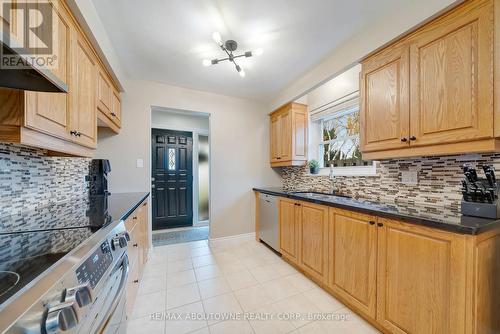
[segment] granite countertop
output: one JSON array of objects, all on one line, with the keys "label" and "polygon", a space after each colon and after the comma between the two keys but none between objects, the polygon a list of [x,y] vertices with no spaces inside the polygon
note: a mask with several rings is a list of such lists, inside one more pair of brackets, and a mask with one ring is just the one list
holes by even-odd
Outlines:
[{"label": "granite countertop", "polygon": [[149,192],[135,192],[133,193],[115,193],[105,196],[79,197],[66,201],[43,206],[6,216],[0,217],[0,234],[4,234],[46,230],[85,228],[89,228],[93,231],[117,221],[124,220],[149,196]]},{"label": "granite countertop", "polygon": [[311,197],[304,194],[286,190],[278,187],[259,187],[252,190],[267,194],[274,195],[326,205],[360,212],[388,218],[392,218],[414,224],[426,226],[443,230],[464,234],[476,235],[499,226],[500,226],[500,219],[491,219],[467,216],[441,208],[434,208],[434,210],[404,203],[390,204],[379,203],[361,199],[348,198],[340,196]]}]

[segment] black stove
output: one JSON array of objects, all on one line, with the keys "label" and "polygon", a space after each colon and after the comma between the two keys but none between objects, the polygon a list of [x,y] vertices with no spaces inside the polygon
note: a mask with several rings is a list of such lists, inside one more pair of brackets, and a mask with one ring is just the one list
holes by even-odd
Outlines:
[{"label": "black stove", "polygon": [[96,196],[95,197],[75,199],[64,203],[39,207],[32,211],[0,218],[0,305],[32,281],[59,260],[86,240],[98,230],[111,223],[112,219],[107,210],[108,196]]}]

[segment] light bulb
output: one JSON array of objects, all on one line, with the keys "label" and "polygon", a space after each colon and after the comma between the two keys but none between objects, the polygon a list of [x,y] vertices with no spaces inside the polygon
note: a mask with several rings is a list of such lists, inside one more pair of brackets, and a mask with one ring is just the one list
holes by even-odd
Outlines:
[{"label": "light bulb", "polygon": [[222,45],[222,38],[220,34],[221,33],[216,32],[215,31],[212,35],[213,40],[219,45]]},{"label": "light bulb", "polygon": [[263,54],[263,49],[261,48],[259,48],[255,50],[251,53],[254,54],[252,55],[259,56]]},{"label": "light bulb", "polygon": [[203,65],[203,66],[207,67],[211,65],[211,61],[208,59],[203,59],[202,63]]},{"label": "light bulb", "polygon": [[245,76],[246,75],[244,70],[243,70],[239,71],[239,73],[240,77],[244,78]]}]

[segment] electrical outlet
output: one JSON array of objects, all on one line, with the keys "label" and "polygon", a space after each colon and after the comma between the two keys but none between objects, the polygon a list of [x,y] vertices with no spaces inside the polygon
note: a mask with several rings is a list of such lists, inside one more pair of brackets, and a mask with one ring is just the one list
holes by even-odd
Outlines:
[{"label": "electrical outlet", "polygon": [[418,175],[417,171],[414,171],[410,170],[408,171],[402,171],[401,174],[401,181],[403,184],[412,185],[417,185],[418,183]]},{"label": "electrical outlet", "polygon": [[136,163],[136,167],[138,168],[142,168],[144,167],[144,163],[143,159],[137,159]]}]

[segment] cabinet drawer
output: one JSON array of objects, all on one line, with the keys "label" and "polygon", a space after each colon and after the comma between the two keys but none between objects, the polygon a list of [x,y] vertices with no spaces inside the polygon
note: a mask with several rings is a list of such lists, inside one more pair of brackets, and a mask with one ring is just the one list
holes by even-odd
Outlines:
[{"label": "cabinet drawer", "polygon": [[133,309],[139,286],[139,277],[138,273],[137,262],[134,266],[131,262],[129,276],[127,282],[126,289],[127,299],[126,310],[127,318],[130,318]]},{"label": "cabinet drawer", "polygon": [[[141,244],[141,238],[142,236],[140,232],[139,225],[136,225],[133,230],[129,232],[130,240],[128,244],[127,249],[130,264],[133,265],[139,266],[142,262],[142,251],[140,255],[139,248]],[[140,271],[141,267],[137,269]]]}]

